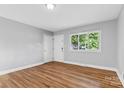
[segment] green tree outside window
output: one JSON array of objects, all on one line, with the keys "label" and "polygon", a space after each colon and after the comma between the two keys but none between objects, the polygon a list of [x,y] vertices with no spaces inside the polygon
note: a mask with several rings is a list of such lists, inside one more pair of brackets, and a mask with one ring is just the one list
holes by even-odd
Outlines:
[{"label": "green tree outside window", "polygon": [[86,32],[83,34],[84,33],[80,34],[72,35],[71,38],[71,43],[72,49],[77,50],[98,50],[100,47],[100,33],[98,32],[87,32],[86,34]]},{"label": "green tree outside window", "polygon": [[72,35],[71,39],[71,43],[72,47],[74,50],[77,49],[78,49],[78,35]]}]

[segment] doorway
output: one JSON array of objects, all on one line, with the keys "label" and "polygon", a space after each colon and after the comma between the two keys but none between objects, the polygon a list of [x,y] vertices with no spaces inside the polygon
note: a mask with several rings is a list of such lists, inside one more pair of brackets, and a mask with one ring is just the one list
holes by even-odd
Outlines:
[{"label": "doorway", "polygon": [[58,61],[63,62],[64,60],[64,35],[62,34],[60,35],[54,35],[54,61]]}]

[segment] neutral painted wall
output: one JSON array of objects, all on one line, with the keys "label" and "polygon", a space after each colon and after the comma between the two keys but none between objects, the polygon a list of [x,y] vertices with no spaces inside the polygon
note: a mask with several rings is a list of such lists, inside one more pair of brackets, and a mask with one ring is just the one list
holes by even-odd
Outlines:
[{"label": "neutral painted wall", "polygon": [[[84,64],[88,65],[87,64],[91,65],[107,67],[116,67],[117,65],[117,32],[116,34],[117,26],[117,20],[110,20],[112,21],[108,21],[94,24],[84,26],[76,27],[64,30],[57,32],[54,33],[55,35],[60,34],[64,34],[64,50],[67,52],[64,52],[64,59],[65,61],[69,61],[76,62],[80,64]],[[90,31],[94,30],[92,31],[97,30],[101,30],[101,52],[75,52],[70,50],[69,45],[70,44],[69,39],[69,35],[74,33]]]},{"label": "neutral painted wall", "polygon": [[124,6],[123,8],[118,19],[118,70],[119,68],[121,79],[122,77],[124,82],[124,76],[123,78],[124,70]]},{"label": "neutral painted wall", "polygon": [[[64,60],[67,61],[73,61],[78,63],[94,65],[99,66],[112,67],[116,67],[117,63],[117,54],[116,47],[117,49],[116,39],[117,41],[116,32],[117,20],[111,20],[113,21],[108,21],[84,26],[76,27],[69,29],[63,30],[60,32],[55,32],[54,34],[61,34],[61,33],[64,34],[64,48],[66,52],[66,54],[64,51]],[[43,62],[43,34],[48,34],[52,36],[53,35],[53,33],[27,25],[10,20],[2,18],[0,18],[0,71],[6,70],[32,64]],[[70,51],[69,46],[70,42],[69,41],[69,35],[78,32],[96,30],[96,29],[101,30],[102,37],[101,42],[102,44],[100,53],[90,52],[76,52]]]},{"label": "neutral painted wall", "polygon": [[2,71],[19,67],[29,65],[38,63],[43,62],[43,34],[48,34],[52,35],[52,32],[50,32],[40,29],[27,25],[10,20],[2,18],[0,18],[0,71]]}]

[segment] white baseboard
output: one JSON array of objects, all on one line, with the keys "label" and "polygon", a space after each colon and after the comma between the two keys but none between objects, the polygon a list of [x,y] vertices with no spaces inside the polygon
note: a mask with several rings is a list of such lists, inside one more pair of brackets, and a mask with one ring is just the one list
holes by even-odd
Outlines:
[{"label": "white baseboard", "polygon": [[65,61],[63,62],[68,63],[78,65],[82,66],[95,68],[102,69],[106,70],[117,71],[117,69],[113,67],[109,67],[99,66],[87,64],[85,64],[74,62],[69,61]]},{"label": "white baseboard", "polygon": [[28,68],[29,68],[40,65],[46,63],[44,62],[40,62],[38,63],[32,64],[24,66],[11,69],[3,71],[0,71],[0,75],[4,75],[9,73],[14,72]]},{"label": "white baseboard", "polygon": [[63,62],[68,63],[82,66],[95,68],[107,70],[115,71],[117,74],[123,86],[124,86],[124,82],[122,76],[117,68],[109,67],[98,66],[94,65],[84,64],[80,63],[82,64],[76,62],[66,61]]}]

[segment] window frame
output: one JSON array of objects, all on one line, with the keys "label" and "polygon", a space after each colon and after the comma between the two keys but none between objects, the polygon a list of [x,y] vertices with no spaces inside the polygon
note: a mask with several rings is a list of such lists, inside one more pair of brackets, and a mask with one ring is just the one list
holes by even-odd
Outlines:
[{"label": "window frame", "polygon": [[[69,44],[70,42],[69,47],[70,51],[75,52],[101,52],[101,30],[92,30],[88,31],[82,32],[70,34],[69,39]],[[96,50],[88,49],[83,50],[79,49],[80,42],[79,41],[79,37],[81,34],[85,34],[89,35],[91,33],[97,33],[95,32],[99,33],[99,49]],[[78,49],[76,50],[75,51],[72,47],[71,38],[73,35],[78,35]]]}]

